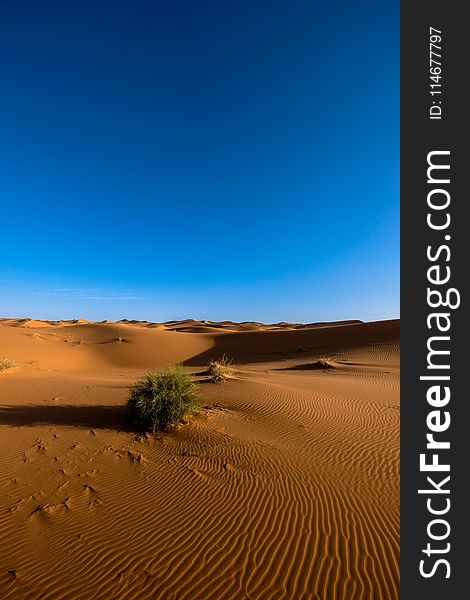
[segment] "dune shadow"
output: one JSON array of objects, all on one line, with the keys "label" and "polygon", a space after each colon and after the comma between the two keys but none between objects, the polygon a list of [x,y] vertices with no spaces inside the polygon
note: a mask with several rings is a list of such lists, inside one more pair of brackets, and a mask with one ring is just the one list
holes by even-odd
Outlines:
[{"label": "dune shadow", "polygon": [[298,358],[301,353],[303,357],[310,354],[313,358],[328,355],[339,348],[344,349],[354,347],[398,342],[400,321],[394,320],[365,323],[353,321],[348,322],[324,324],[324,326],[287,330],[245,331],[218,334],[214,336],[213,345],[209,348],[183,361],[184,366],[195,367],[207,366],[211,359],[217,359],[225,355],[239,364],[250,363],[259,363]]},{"label": "dune shadow", "polygon": [[273,370],[282,371],[324,371],[333,370],[337,368],[336,366],[324,360],[321,359],[311,363],[298,364],[293,366],[281,367]]},{"label": "dune shadow", "polygon": [[115,429],[133,431],[126,420],[126,405],[120,405],[103,406],[89,405],[22,405],[10,406],[2,405],[0,409],[0,424],[15,426],[55,425],[64,426],[72,426],[96,429]]},{"label": "dune shadow", "polygon": [[107,344],[112,344],[119,343],[117,344],[123,343],[127,344],[131,342],[128,340],[120,336],[118,336],[111,339],[96,342],[94,343],[98,345]]}]

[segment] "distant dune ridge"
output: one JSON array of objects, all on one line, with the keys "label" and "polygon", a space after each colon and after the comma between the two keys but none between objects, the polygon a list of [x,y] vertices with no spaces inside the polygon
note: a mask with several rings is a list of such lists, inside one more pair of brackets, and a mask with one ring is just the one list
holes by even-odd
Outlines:
[{"label": "distant dune ridge", "polygon": [[[16,367],[0,371],[0,484],[2,503],[0,518],[0,598],[5,599],[108,599],[255,600],[391,600],[399,598],[399,321],[316,323],[305,324],[183,320],[163,323],[129,320],[95,323],[83,319],[48,321],[25,319],[0,319],[0,359],[8,358]],[[127,425],[125,407],[129,387],[147,371],[180,362],[199,381],[203,408],[173,433],[138,436]],[[225,356],[233,360],[233,378],[218,385],[210,382],[206,374],[209,362]]]}]

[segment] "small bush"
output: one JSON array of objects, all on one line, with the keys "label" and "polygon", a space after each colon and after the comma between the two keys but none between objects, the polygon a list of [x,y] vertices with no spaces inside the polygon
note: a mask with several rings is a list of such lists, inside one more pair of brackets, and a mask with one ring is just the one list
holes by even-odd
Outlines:
[{"label": "small bush", "polygon": [[185,414],[193,413],[199,404],[199,394],[198,387],[192,376],[184,371],[180,365],[176,365],[156,373],[148,373],[143,380],[136,383],[131,389],[127,405],[132,423],[140,429],[154,432],[159,428],[168,428],[181,422]]},{"label": "small bush", "polygon": [[15,368],[17,365],[15,361],[9,358],[1,358],[0,361],[0,371],[4,371],[10,369]]},{"label": "small bush", "polygon": [[208,374],[212,382],[216,383],[220,383],[234,377],[234,369],[232,365],[232,360],[225,355],[223,355],[219,360],[213,360],[209,363]]},{"label": "small bush", "polygon": [[335,367],[326,359],[318,359],[318,360],[310,365],[311,370],[325,370],[334,369]]}]

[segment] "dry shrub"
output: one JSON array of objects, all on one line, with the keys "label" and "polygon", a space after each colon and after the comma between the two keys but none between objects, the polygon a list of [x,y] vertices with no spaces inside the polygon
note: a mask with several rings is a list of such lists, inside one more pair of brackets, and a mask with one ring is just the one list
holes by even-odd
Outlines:
[{"label": "dry shrub", "polygon": [[224,354],[220,359],[216,360],[211,360],[209,364],[208,373],[210,380],[215,383],[220,383],[228,380],[234,378],[235,371],[231,360]]},{"label": "dry shrub", "polygon": [[0,359],[0,372],[8,370],[17,367],[17,363],[14,360],[10,358],[5,357]]}]

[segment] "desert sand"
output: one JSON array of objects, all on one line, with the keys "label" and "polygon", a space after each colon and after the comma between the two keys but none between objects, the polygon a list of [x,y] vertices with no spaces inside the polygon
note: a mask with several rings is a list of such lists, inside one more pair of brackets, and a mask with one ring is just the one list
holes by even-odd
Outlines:
[{"label": "desert sand", "polygon": [[[137,321],[103,322],[0,319],[0,358],[10,357],[16,365],[0,371],[0,597],[4,599],[42,599],[282,600],[398,600],[399,565],[399,321],[298,324],[278,324],[184,321],[157,323]],[[173,432],[139,437],[126,426],[125,404],[129,387],[147,371],[181,361],[200,383],[203,404],[199,413]],[[205,374],[209,360],[225,354],[235,362],[235,378],[221,385],[210,383]]]}]

